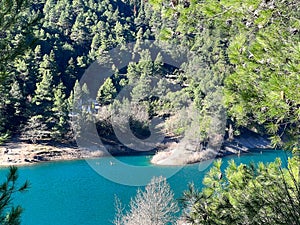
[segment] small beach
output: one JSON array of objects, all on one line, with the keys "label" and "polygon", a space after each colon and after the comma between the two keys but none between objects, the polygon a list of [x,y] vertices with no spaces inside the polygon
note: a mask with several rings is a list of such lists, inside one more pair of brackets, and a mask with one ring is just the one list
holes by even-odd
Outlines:
[{"label": "small beach", "polygon": [[0,146],[0,166],[4,167],[9,166],[13,166],[30,165],[42,162],[51,161],[63,161],[98,157],[105,156],[105,152],[100,150],[90,151],[85,149],[81,149],[74,146],[68,145],[61,145],[39,144],[32,144],[19,141],[21,142],[11,142]]}]

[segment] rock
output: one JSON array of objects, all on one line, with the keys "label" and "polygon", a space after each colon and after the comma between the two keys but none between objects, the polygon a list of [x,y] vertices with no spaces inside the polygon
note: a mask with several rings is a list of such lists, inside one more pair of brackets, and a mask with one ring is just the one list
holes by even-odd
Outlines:
[{"label": "rock", "polygon": [[36,155],[32,158],[38,161],[46,161],[44,157],[42,156]]},{"label": "rock", "polygon": [[195,151],[196,144],[192,142],[190,143],[176,143],[171,144],[169,148],[164,151],[159,152],[154,155],[151,161],[151,163],[159,165],[181,165],[195,163],[202,161],[213,159],[217,157],[221,157],[230,154],[239,154],[243,152],[248,152],[252,149],[262,148],[264,149],[271,148],[270,142],[267,138],[260,135],[250,130],[244,129],[241,135],[235,138],[231,141],[224,141],[222,148],[218,150],[208,149],[199,151]]}]

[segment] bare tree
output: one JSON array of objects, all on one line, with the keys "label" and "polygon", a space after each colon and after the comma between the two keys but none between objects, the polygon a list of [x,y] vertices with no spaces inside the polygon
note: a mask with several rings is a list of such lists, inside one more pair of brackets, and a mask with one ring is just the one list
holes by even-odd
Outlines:
[{"label": "bare tree", "polygon": [[138,188],[137,194],[134,199],[131,200],[130,205],[130,209],[123,215],[123,207],[118,199],[116,201],[116,216],[114,222],[115,225],[161,225],[172,224],[176,219],[175,215],[179,210],[177,202],[174,199],[174,195],[170,187],[165,178],[161,177],[153,177],[149,184],[146,186],[144,191]]},{"label": "bare tree", "polygon": [[124,217],[123,213],[125,209],[125,208],[122,204],[120,200],[116,195],[115,198],[115,207],[116,213],[113,223],[116,225],[120,225],[124,224],[123,221],[124,220],[123,217]]}]

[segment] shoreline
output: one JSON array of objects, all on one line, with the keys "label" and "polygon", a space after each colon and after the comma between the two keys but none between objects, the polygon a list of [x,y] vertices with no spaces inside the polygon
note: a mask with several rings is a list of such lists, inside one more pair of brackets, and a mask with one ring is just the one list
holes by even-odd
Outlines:
[{"label": "shoreline", "polygon": [[183,143],[185,142],[172,143],[169,147],[162,151],[157,152],[150,162],[155,165],[161,165],[170,166],[192,164],[217,158],[221,158],[225,156],[234,154],[237,155],[250,152],[254,149],[272,149],[270,140],[266,137],[260,135],[252,131],[248,130],[244,130],[241,136],[235,137],[231,140],[225,140],[220,148],[208,148],[197,151],[197,146],[192,144],[194,142]]},{"label": "shoreline", "polygon": [[254,149],[271,149],[269,140],[253,132],[247,131],[246,133],[229,141],[224,141],[222,148],[217,150],[209,149],[198,151],[190,151],[185,144],[185,148],[180,147],[181,143],[176,138],[174,139],[169,137],[154,150],[147,152],[142,152],[131,150],[119,144],[109,143],[97,147],[95,146],[85,149],[79,148],[71,144],[56,143],[38,144],[31,144],[17,140],[12,141],[2,145],[0,145],[0,167],[19,166],[27,166],[34,165],[45,162],[49,162],[66,161],[88,159],[112,156],[121,156],[142,155],[149,154],[153,155],[151,163],[155,165],[162,165],[171,166],[191,164],[212,159],[234,154],[237,155],[250,152]]},{"label": "shoreline", "polygon": [[[0,169],[6,168],[12,166],[20,167],[24,167],[40,165],[44,163],[66,162],[71,161],[77,161],[89,159],[94,159],[107,157],[122,156],[134,156],[147,155],[144,153],[139,153],[135,152],[137,153],[128,153],[112,154],[96,156],[89,156],[81,157],[75,158],[77,157],[71,158],[57,158],[46,160],[41,160],[39,161],[37,160],[29,162],[24,162],[26,161],[20,162],[8,162],[8,163],[1,161],[0,164]],[[233,153],[229,153],[215,156],[214,159],[219,159],[227,156],[234,155],[242,155],[257,151],[259,150],[257,149],[250,149],[249,151],[245,151],[240,154]],[[182,164],[171,164],[155,163],[152,161],[154,156],[157,155],[152,152],[148,152],[148,155],[152,155],[153,156],[151,160],[150,159],[150,163],[154,165],[167,166],[179,166]],[[212,160],[207,158],[208,159],[204,159],[189,163],[186,163],[186,165],[191,164],[202,162],[209,160]],[[268,148],[262,148],[261,151],[268,150],[272,150],[274,149]],[[0,146],[0,151],[3,147],[4,146]],[[0,155],[0,160],[2,160],[1,157]]]},{"label": "shoreline", "polygon": [[19,141],[13,141],[2,145],[0,145],[0,168],[12,166],[28,166],[40,164],[46,162],[50,162],[69,161],[89,159],[104,157],[119,156],[142,155],[146,154],[150,154],[154,155],[154,151],[144,152],[131,151],[121,146],[109,144],[104,145],[104,149],[97,148],[85,149],[79,148],[70,144],[60,144],[56,145],[50,144],[30,144],[25,142]]},{"label": "shoreline", "polygon": [[85,150],[81,150],[73,146],[58,146],[46,144],[29,144],[24,142],[18,141],[10,142],[0,146],[0,167],[17,166],[21,166],[34,165],[38,163],[47,162],[77,160],[83,159],[89,157],[99,157],[102,155],[101,152],[93,155]]}]

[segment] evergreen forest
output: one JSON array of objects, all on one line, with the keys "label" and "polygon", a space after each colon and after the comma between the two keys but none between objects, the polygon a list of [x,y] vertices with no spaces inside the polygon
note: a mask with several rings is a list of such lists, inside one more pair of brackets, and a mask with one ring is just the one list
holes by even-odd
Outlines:
[{"label": "evergreen forest", "polygon": [[[103,1],[91,0],[35,0],[26,2],[2,0],[1,5],[1,40],[0,129],[2,141],[17,136],[32,142],[47,140],[70,142],[82,132],[72,120],[70,112],[81,105],[78,115],[83,123],[95,122],[100,136],[114,138],[108,114],[118,107],[129,108],[132,112],[129,119],[133,132],[142,137],[149,135],[149,120],[158,117],[163,119],[163,132],[173,135],[183,135],[192,123],[196,122],[195,129],[197,143],[205,145],[214,133],[224,139],[237,135],[245,128],[269,137],[274,147],[297,149],[299,145],[300,108],[299,81],[300,38],[299,1],[213,1],[137,1],[107,0]],[[104,55],[113,48],[126,48],[127,42],[135,44],[132,58],[138,57],[120,70],[112,63],[114,74],[101,85],[94,99],[90,99],[88,85],[78,83],[81,77],[89,66],[96,60],[109,61]],[[181,50],[189,50],[188,59],[179,69],[165,64],[161,54],[154,56],[145,50],[141,50],[141,43],[148,40],[169,43],[176,47],[179,55]],[[133,84],[128,98],[114,100],[123,88]],[[87,110],[84,104],[100,110]],[[155,85],[151,84],[154,78],[159,80]],[[179,86],[175,90],[169,86]],[[210,128],[213,122],[215,129]],[[71,132],[72,126],[75,132]]]},{"label": "evergreen forest", "polygon": [[[288,162],[288,168],[282,168],[280,159],[268,165],[237,165],[231,162],[225,172],[221,172],[221,161],[215,161],[215,165],[205,177],[203,190],[199,191],[191,184],[181,199],[184,220],[192,224],[299,224],[299,171],[300,113],[300,0],[24,0],[0,0],[0,144],[16,138],[32,143],[49,142],[73,144],[85,134],[90,124],[96,124],[98,135],[105,141],[121,142],[116,133],[116,123],[121,131],[128,123],[133,134],[141,140],[151,136],[151,120],[159,120],[159,132],[165,136],[186,137],[200,151],[209,145],[233,140],[247,130],[268,138],[273,148],[292,150],[294,155]],[[10,217],[2,216],[13,193],[27,189],[27,182],[19,190],[15,185],[17,170],[12,167],[8,179],[1,186],[1,221],[11,224],[19,224],[20,208],[12,209]],[[95,90],[80,81],[85,72],[94,62],[108,66],[113,73]],[[164,55],[159,53],[155,55],[143,47],[145,42],[152,46],[174,46],[168,50],[176,57],[186,54],[185,62],[179,67],[168,64]],[[128,50],[128,43],[133,43],[128,65],[120,69],[109,56],[113,49]],[[128,218],[133,215],[129,213],[121,224],[132,224]],[[125,89],[128,95],[119,98]],[[137,199],[144,197],[139,191]]]}]

